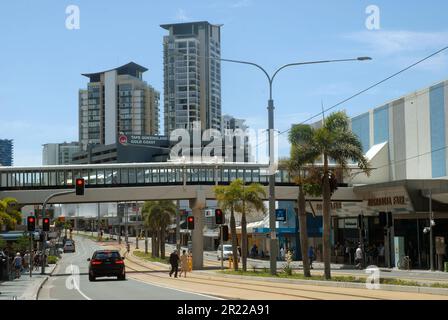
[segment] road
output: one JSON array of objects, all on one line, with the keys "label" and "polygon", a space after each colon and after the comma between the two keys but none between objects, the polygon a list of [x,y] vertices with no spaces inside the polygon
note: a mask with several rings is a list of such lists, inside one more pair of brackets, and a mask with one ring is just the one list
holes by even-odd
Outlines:
[{"label": "road", "polygon": [[[55,270],[53,274],[44,285],[41,290],[38,297],[39,300],[53,300],[55,299],[68,300],[157,300],[169,299],[170,300],[203,300],[214,299],[214,297],[206,295],[192,293],[177,289],[171,289],[159,284],[146,283],[135,279],[130,279],[128,275],[132,275],[132,271],[127,270],[128,279],[125,281],[118,281],[113,278],[101,278],[94,282],[89,282],[88,277],[88,265],[87,258],[91,257],[93,252],[97,249],[104,249],[88,239],[81,237],[76,237],[75,241],[77,246],[75,253],[65,253]],[[79,269],[79,275],[76,273]]]}]

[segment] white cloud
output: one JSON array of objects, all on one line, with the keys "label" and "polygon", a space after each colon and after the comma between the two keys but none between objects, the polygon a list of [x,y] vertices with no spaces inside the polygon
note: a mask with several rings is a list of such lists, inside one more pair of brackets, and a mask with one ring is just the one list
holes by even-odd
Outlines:
[{"label": "white cloud", "polygon": [[388,56],[412,52],[425,51],[429,49],[437,49],[448,45],[448,32],[418,32],[402,30],[394,31],[381,30],[379,31],[368,31],[356,32],[343,35],[342,37],[346,39],[352,40],[366,46],[370,53],[377,55]]},{"label": "white cloud", "polygon": [[176,18],[176,20],[183,22],[190,20],[190,19],[187,14],[185,10],[181,8],[180,7],[177,11]]},{"label": "white cloud", "polygon": [[230,5],[231,8],[239,8],[248,7],[252,5],[252,1],[250,0],[242,0],[235,2],[231,4]]}]

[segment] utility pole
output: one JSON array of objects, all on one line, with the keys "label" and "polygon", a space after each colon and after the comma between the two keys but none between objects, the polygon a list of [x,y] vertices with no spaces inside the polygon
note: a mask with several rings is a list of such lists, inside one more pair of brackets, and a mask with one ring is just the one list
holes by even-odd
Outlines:
[{"label": "utility pole", "polygon": [[223,239],[223,224],[221,224],[220,227],[220,235],[221,251],[221,270],[224,270],[224,266],[222,265],[224,264],[223,259],[223,249],[224,251],[223,246],[224,246]]},{"label": "utility pole", "polygon": [[431,271],[435,271],[434,260],[434,245],[433,228],[435,224],[434,222],[434,218],[432,206],[432,190],[430,190],[429,193],[429,204],[430,224],[430,267]]}]

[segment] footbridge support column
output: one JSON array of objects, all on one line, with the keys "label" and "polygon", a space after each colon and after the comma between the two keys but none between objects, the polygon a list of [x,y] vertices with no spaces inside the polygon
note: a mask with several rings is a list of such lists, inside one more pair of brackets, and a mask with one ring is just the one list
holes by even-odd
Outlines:
[{"label": "footbridge support column", "polygon": [[203,269],[203,256],[204,242],[203,238],[204,218],[204,209],[206,206],[206,200],[204,192],[202,189],[198,189],[196,199],[190,200],[190,207],[192,210],[195,222],[194,229],[192,232],[192,250],[193,266],[193,270],[199,270]]}]

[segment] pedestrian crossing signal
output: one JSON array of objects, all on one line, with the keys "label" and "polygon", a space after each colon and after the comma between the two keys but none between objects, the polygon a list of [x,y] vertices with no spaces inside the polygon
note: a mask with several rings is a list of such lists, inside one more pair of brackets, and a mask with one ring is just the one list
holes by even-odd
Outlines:
[{"label": "pedestrian crossing signal", "polygon": [[33,216],[28,216],[27,221],[27,230],[30,231],[35,231],[35,217]]},{"label": "pedestrian crossing signal", "polygon": [[188,230],[194,230],[194,218],[193,216],[189,216],[187,219],[187,226]]},{"label": "pedestrian crossing signal", "polygon": [[76,181],[75,186],[76,184],[76,195],[84,195],[85,182],[84,179],[80,178],[77,178]]}]

